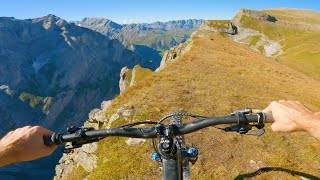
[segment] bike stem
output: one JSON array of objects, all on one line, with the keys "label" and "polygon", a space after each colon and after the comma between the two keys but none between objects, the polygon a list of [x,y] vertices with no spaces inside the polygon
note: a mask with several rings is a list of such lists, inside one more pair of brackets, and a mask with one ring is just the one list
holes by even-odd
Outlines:
[{"label": "bike stem", "polygon": [[182,159],[180,150],[179,150],[174,142],[173,126],[171,125],[165,127],[161,125],[157,125],[157,132],[158,136],[160,139],[160,141],[158,145],[159,151],[161,157],[163,170],[163,174],[164,180],[180,180],[182,179],[181,164],[181,159]]}]

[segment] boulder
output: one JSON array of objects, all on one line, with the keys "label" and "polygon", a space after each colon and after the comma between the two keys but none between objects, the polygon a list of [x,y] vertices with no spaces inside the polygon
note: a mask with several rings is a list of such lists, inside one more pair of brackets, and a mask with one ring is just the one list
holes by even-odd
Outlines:
[{"label": "boulder", "polygon": [[0,88],[0,90],[2,90],[7,94],[11,96],[13,95],[13,92],[8,85],[1,85]]},{"label": "boulder", "polygon": [[108,101],[103,101],[101,104],[101,110],[104,111],[108,110],[111,105],[112,101],[110,100]]},{"label": "boulder", "polygon": [[89,114],[89,121],[92,122],[104,122],[105,118],[104,113],[103,111],[97,108],[96,108],[92,110],[91,110]]},{"label": "boulder", "polygon": [[131,145],[138,145],[142,144],[146,142],[146,139],[136,138],[128,138],[128,140],[126,140],[126,144]]},{"label": "boulder", "polygon": [[115,121],[120,118],[120,115],[116,113],[117,114],[113,114],[110,118],[108,123],[107,128],[110,128],[111,124]]},{"label": "boulder", "polygon": [[[121,70],[120,75],[120,79],[119,84],[120,92],[123,92],[127,87],[128,75],[129,69],[127,67],[123,67]],[[130,79],[131,81],[131,78]]]}]

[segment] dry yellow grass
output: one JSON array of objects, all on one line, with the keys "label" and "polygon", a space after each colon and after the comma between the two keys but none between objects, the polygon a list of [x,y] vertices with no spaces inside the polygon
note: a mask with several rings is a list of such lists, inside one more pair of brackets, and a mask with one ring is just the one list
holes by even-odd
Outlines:
[{"label": "dry yellow grass", "polygon": [[[131,120],[144,120],[149,119],[156,120],[164,115],[177,110],[204,115],[223,115],[235,110],[249,107],[262,109],[274,100],[286,99],[299,100],[314,110],[320,110],[320,82],[289,68],[272,59],[267,58],[245,46],[220,36],[213,35],[208,38],[193,37],[194,44],[190,51],[180,57],[161,71],[152,75],[136,85],[128,89],[114,100],[106,116],[110,117],[121,106],[127,107],[134,106],[135,112]],[[192,167],[191,172],[193,179],[225,179],[240,178],[245,174],[252,173],[257,170],[250,165],[250,160],[261,161],[263,166],[284,168],[284,171],[272,171],[254,174],[254,179],[299,179],[299,176],[288,173],[295,171],[310,174],[314,176],[320,176],[320,143],[304,133],[295,133],[289,134],[273,133],[267,126],[267,133],[262,137],[245,136],[232,133],[225,133],[213,128],[208,128],[187,136],[187,144],[193,143],[201,150],[198,162]],[[161,174],[157,169],[157,164],[151,162],[150,155],[153,151],[148,140],[145,145],[134,147],[125,146],[125,138],[107,138],[99,143],[97,154],[99,158],[98,166],[87,178],[92,179],[158,179]],[[115,124],[127,123],[122,119]],[[102,162],[105,157],[108,161]]]},{"label": "dry yellow grass", "polygon": [[320,24],[320,14],[319,12],[305,9],[297,9],[279,8],[274,8],[270,9],[267,9],[262,11],[287,21],[302,23],[301,22],[312,24]]}]

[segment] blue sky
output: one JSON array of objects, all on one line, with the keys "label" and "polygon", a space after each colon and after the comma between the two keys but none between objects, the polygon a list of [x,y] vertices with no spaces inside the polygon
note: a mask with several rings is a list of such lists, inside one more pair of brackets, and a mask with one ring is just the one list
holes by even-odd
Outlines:
[{"label": "blue sky", "polygon": [[219,0],[221,1],[210,0],[141,0],[64,0],[1,0],[0,9],[0,16],[7,16],[14,17],[18,19],[22,19],[33,18],[47,15],[48,14],[54,14],[66,20],[79,20],[85,17],[102,17],[110,19],[118,23],[145,22],[163,21],[195,18],[200,19],[231,19],[240,8],[245,8],[261,10],[261,9],[281,7],[312,9],[310,10],[320,11],[320,0]]}]

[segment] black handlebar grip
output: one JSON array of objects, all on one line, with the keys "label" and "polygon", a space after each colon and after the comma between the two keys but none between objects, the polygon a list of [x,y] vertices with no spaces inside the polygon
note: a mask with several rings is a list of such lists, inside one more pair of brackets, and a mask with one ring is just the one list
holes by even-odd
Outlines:
[{"label": "black handlebar grip", "polygon": [[264,113],[265,117],[265,123],[273,123],[274,121],[273,114],[271,113]]},{"label": "black handlebar grip", "polygon": [[55,133],[51,136],[43,136],[43,140],[45,145],[48,146],[55,146],[56,144],[53,139],[54,139],[55,135]]}]

